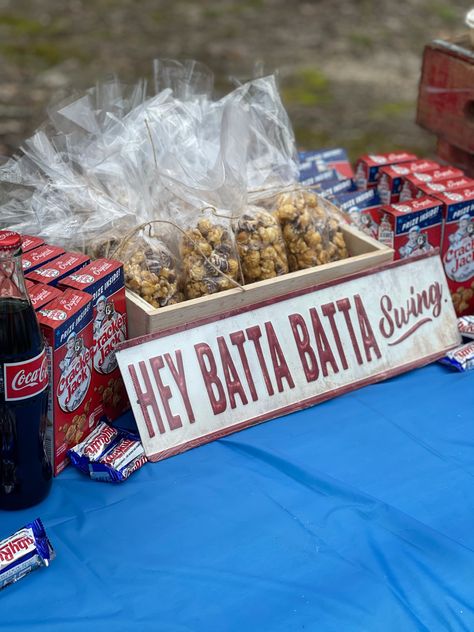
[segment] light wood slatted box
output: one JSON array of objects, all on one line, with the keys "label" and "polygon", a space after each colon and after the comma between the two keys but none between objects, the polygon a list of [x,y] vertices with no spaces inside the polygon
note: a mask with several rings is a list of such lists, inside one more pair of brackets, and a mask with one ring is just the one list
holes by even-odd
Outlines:
[{"label": "light wood slatted box", "polygon": [[347,259],[288,274],[272,279],[249,284],[244,291],[238,288],[224,291],[210,296],[206,296],[161,308],[154,308],[133,292],[127,290],[127,307],[130,338],[160,331],[230,310],[289,293],[295,290],[330,282],[360,271],[376,267],[393,260],[393,250],[348,225],[343,225],[343,230],[349,255]]}]

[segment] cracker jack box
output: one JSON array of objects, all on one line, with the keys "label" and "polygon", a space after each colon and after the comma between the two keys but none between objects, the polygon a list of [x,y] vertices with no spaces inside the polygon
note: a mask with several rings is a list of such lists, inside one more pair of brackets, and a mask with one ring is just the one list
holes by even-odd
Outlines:
[{"label": "cracker jack box", "polygon": [[442,203],[436,198],[426,196],[401,204],[401,203],[383,206],[377,211],[379,218],[378,240],[395,249],[394,260],[407,258],[429,252],[441,246],[443,211]]},{"label": "cracker jack box", "polygon": [[22,235],[22,253],[28,252],[41,246],[45,243],[43,239],[39,237],[27,235]]},{"label": "cracker jack box", "polygon": [[36,312],[52,301],[62,295],[62,292],[57,288],[43,284],[37,283],[32,283],[32,287],[27,287],[30,300]]},{"label": "cracker jack box", "polygon": [[458,315],[474,313],[474,186],[464,189],[459,189],[455,191],[441,193],[436,196],[443,205],[444,217],[445,221],[441,254],[454,305]]},{"label": "cracker jack box", "polygon": [[59,247],[46,245],[44,245],[23,254],[22,255],[22,265],[24,273],[28,273],[35,270],[40,267],[64,254],[65,250]]},{"label": "cracker jack box", "polygon": [[94,391],[92,379],[93,346],[92,297],[84,292],[69,289],[38,312],[38,320],[45,340],[49,363],[50,377],[50,395],[48,405],[48,416],[46,437],[55,476],[68,465],[67,450],[74,445],[86,438],[97,424],[102,414],[102,406],[98,392]]},{"label": "cracker jack box", "polygon": [[381,201],[376,189],[368,189],[364,191],[357,191],[336,196],[332,201],[340,210],[347,214],[353,224],[360,230],[371,237],[378,238],[378,216],[376,212],[381,206]]},{"label": "cracker jack box", "polygon": [[462,177],[465,175],[462,170],[456,168],[451,166],[447,166],[428,172],[414,172],[404,177],[399,199],[400,203],[415,198],[417,195],[419,186],[428,182],[441,182],[452,179]]},{"label": "cracker jack box", "polygon": [[75,272],[90,262],[90,260],[85,254],[69,252],[64,254],[31,272],[29,272],[24,276],[29,280],[54,286],[57,286],[59,282],[67,276]]},{"label": "cracker jack box", "polygon": [[310,186],[315,185],[319,185],[323,186],[325,182],[329,182],[333,183],[339,180],[337,172],[333,169],[328,169],[318,173],[304,177],[302,177],[301,171],[299,182],[304,185]]},{"label": "cracker jack box", "polygon": [[120,262],[108,259],[98,259],[62,281],[61,287],[79,289],[92,296],[93,302],[93,326],[94,342],[93,375],[94,387],[101,399],[105,415],[112,421],[129,408],[129,402],[120,372],[115,354],[115,349],[119,344],[127,339],[127,317],[123,266]]},{"label": "cracker jack box", "polygon": [[308,165],[312,163],[326,164],[328,168],[335,169],[343,179],[350,179],[354,177],[354,173],[346,151],[344,148],[333,148],[331,149],[315,150],[311,151],[299,152],[299,157],[302,164]]},{"label": "cracker jack box", "polygon": [[300,161],[299,166],[299,181],[302,181],[306,179],[322,173],[326,171],[331,171],[331,167],[323,161]]},{"label": "cracker jack box", "polygon": [[358,189],[363,190],[376,187],[379,173],[379,170],[383,167],[396,164],[411,162],[418,160],[418,156],[407,152],[392,152],[383,154],[369,154],[361,156],[356,163],[355,170],[355,181]]},{"label": "cracker jack box", "polygon": [[428,182],[418,185],[415,197],[422,197],[427,195],[436,197],[438,193],[442,193],[459,189],[465,189],[474,186],[474,180],[465,176],[436,182]]},{"label": "cracker jack box", "polygon": [[337,196],[341,194],[351,192],[356,189],[354,181],[350,179],[343,180],[331,180],[323,182],[318,190],[318,194],[322,197],[326,199],[332,199]]},{"label": "cracker jack box", "polygon": [[440,164],[434,161],[428,160],[419,160],[417,161],[392,165],[380,168],[377,189],[383,204],[390,204],[399,201],[400,192],[403,182],[403,177],[415,172],[421,173],[433,171],[440,168]]}]

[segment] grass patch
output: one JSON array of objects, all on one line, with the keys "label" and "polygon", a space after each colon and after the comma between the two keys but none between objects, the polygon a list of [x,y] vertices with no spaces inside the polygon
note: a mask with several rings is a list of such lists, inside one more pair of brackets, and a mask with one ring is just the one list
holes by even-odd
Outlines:
[{"label": "grass patch", "polygon": [[35,60],[46,66],[54,66],[71,57],[85,61],[89,61],[89,56],[83,51],[58,46],[49,42],[43,41],[42,42],[20,43],[21,42],[0,44],[0,53],[15,61]]},{"label": "grass patch", "polygon": [[460,16],[456,10],[450,4],[441,2],[434,2],[428,1],[425,6],[425,10],[442,21],[446,23],[451,24],[459,22]]},{"label": "grass patch", "polygon": [[302,126],[295,126],[294,131],[297,145],[300,150],[309,150],[322,148],[326,146],[331,146],[331,137],[329,133],[322,130],[309,129]]},{"label": "grass patch", "polygon": [[311,68],[304,68],[294,74],[294,76],[288,79],[286,84],[282,89],[283,101],[289,105],[314,106],[327,104],[331,102],[332,98],[330,91],[329,79],[319,70]]},{"label": "grass patch", "polygon": [[388,102],[379,104],[368,113],[368,119],[381,119],[402,117],[407,113],[415,110],[415,102],[411,101],[402,101],[398,102]]},{"label": "grass patch", "polygon": [[6,13],[0,13],[0,27],[6,27],[16,35],[34,35],[44,31],[44,26],[39,21],[23,17],[18,15]]},{"label": "grass patch", "polygon": [[373,48],[374,42],[372,37],[364,33],[353,32],[349,35],[349,39],[352,44],[359,49],[363,49],[370,50]]}]

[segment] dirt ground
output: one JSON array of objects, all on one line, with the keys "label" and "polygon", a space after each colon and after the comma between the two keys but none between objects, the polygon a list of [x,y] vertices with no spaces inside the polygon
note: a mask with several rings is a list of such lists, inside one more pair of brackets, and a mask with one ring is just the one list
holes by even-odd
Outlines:
[{"label": "dirt ground", "polygon": [[352,158],[368,150],[408,149],[426,156],[434,151],[434,139],[414,124],[418,80],[424,43],[440,36],[449,36],[463,29],[463,17],[472,4],[458,0],[313,0],[227,0],[204,2],[180,0],[0,0],[0,153],[11,154],[43,119],[49,100],[69,91],[86,88],[112,72],[127,80],[151,75],[151,60],[156,57],[195,58],[207,64],[215,71],[217,95],[233,87],[228,78],[250,79],[257,64],[263,64],[266,72],[278,70],[281,88],[300,146],[306,148],[346,146]]}]

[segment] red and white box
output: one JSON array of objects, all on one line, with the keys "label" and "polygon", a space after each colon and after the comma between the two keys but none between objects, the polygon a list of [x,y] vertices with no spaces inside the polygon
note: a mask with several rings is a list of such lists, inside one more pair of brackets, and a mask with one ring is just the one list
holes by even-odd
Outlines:
[{"label": "red and white box", "polygon": [[94,360],[93,361],[94,374],[93,379],[94,385],[101,397],[105,414],[110,420],[114,420],[129,408],[129,402],[115,355],[115,348],[122,342],[127,339],[127,320],[123,265],[118,261],[106,259],[98,259],[62,281],[61,287],[79,289],[91,295],[93,300]]},{"label": "red and white box", "polygon": [[379,170],[383,167],[390,165],[411,162],[418,160],[418,156],[407,152],[391,152],[383,154],[369,154],[361,156],[357,161],[355,167],[355,181],[358,189],[363,190],[367,188],[372,188],[376,187],[378,178]]},{"label": "red and white box", "polygon": [[29,280],[54,286],[58,285],[62,279],[75,272],[86,265],[90,262],[90,258],[80,253],[75,253],[69,252],[63,254],[57,258],[38,268],[33,271],[26,274],[25,277]]},{"label": "red and white box", "polygon": [[55,299],[61,296],[62,292],[57,288],[43,284],[29,282],[31,283],[31,287],[27,287],[28,292],[30,299],[35,311],[39,310]]},{"label": "red and white box", "polygon": [[26,273],[33,271],[51,261],[59,257],[65,253],[65,250],[59,247],[47,245],[43,245],[22,255],[22,263],[23,271]]},{"label": "red and white box", "polygon": [[409,202],[383,206],[378,212],[379,218],[379,229],[378,240],[395,249],[394,259],[404,259],[428,252],[441,246],[443,208],[440,200],[427,196],[409,201]]},{"label": "red and white box", "polygon": [[25,253],[44,245],[44,241],[41,237],[26,235],[22,235],[22,253]]},{"label": "red and white box", "polygon": [[411,174],[415,172],[422,173],[438,170],[441,166],[439,163],[431,160],[417,160],[417,161],[398,164],[383,167],[379,170],[379,174],[377,188],[382,204],[389,204],[398,202],[403,182],[403,177]]},{"label": "red and white box", "polygon": [[431,182],[435,183],[462,177],[465,175],[463,171],[454,167],[448,166],[446,167],[442,167],[436,170],[424,173],[419,172],[415,172],[404,177],[402,188],[401,188],[399,201],[404,202],[414,198],[417,196],[419,186],[426,183]]},{"label": "red and white box", "polygon": [[54,475],[58,474],[68,465],[67,450],[87,437],[99,421],[103,411],[99,395],[94,389],[92,380],[93,374],[93,344],[92,297],[86,293],[70,289],[38,312],[38,320],[45,339],[49,362],[50,378],[50,394],[48,406],[47,443],[50,452]]},{"label": "red and white box", "polygon": [[462,176],[457,178],[439,181],[440,182],[429,182],[421,184],[417,187],[418,191],[416,197],[422,197],[427,195],[436,197],[440,193],[452,191],[459,189],[465,189],[474,186],[474,180],[466,176]]},{"label": "red and white box", "polygon": [[474,186],[468,188],[437,194],[437,197],[443,205],[444,221],[444,227],[441,254],[448,282],[456,312],[459,315],[474,313]]}]

